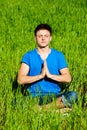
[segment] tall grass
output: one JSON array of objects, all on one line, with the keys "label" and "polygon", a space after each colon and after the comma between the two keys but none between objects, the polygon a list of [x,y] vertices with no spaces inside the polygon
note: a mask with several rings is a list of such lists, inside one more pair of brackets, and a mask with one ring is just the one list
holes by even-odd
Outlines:
[{"label": "tall grass", "polygon": [[[50,130],[86,130],[87,128],[87,87],[87,53],[86,55],[87,47],[87,33],[86,35],[87,29],[87,0],[78,0],[80,1],[72,0],[53,0],[55,1],[49,0],[40,1],[32,0],[0,0],[0,82],[0,130],[45,130],[43,129]],[[72,112],[68,116],[64,116],[63,114],[52,112],[52,110],[45,112],[44,107],[40,113],[36,109],[33,101],[27,98],[24,100],[22,100],[22,95],[20,85],[17,89],[15,79],[20,66],[20,62],[23,55],[27,51],[32,49],[36,46],[34,39],[34,28],[40,23],[47,23],[52,26],[53,32],[53,40],[50,46],[54,48],[63,52],[67,60],[68,64],[72,77],[72,81],[69,85],[69,90],[74,90],[78,92],[79,100],[78,105],[74,107]],[[16,96],[16,105],[13,105],[12,102]]]}]

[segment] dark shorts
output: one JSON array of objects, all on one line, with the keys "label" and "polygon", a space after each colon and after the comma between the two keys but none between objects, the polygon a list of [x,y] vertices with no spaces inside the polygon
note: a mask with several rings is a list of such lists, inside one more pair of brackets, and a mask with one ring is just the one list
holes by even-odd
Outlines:
[{"label": "dark shorts", "polygon": [[31,97],[33,96],[24,96],[21,98],[19,97],[18,99],[18,97],[13,99],[12,103],[14,106],[17,102],[18,100],[18,104],[19,103],[23,104],[23,101],[24,103],[27,98],[32,100],[36,102],[34,103],[37,103],[39,105],[45,105],[52,102],[56,99],[60,97],[61,97],[61,101],[62,101],[65,107],[72,107],[72,105],[78,101],[78,96],[76,92],[72,91],[67,91],[69,92],[65,92],[57,95],[49,94],[44,95],[46,96]]}]

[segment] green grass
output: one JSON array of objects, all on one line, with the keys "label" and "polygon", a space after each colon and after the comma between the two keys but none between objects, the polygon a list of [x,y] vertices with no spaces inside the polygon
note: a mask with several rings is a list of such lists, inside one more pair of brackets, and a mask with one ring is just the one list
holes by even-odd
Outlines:
[{"label": "green grass", "polygon": [[[42,0],[37,1],[35,0],[0,0],[0,130],[57,130],[86,130],[87,128],[87,71],[87,33],[86,35],[87,29],[87,0],[82,0],[77,1],[75,0],[46,0],[42,1]],[[12,86],[20,66],[20,62],[23,54],[29,50],[32,50],[35,46],[34,36],[33,32],[38,23],[47,23],[52,26],[53,32],[53,39],[50,46],[54,48],[63,52],[67,60],[68,64],[72,77],[72,81],[69,86],[69,90],[74,90],[78,92],[79,102],[77,106],[74,106],[73,110],[67,117],[62,114],[58,113],[52,113],[52,109],[51,112],[45,112],[44,109],[40,112],[36,111],[33,100],[27,99],[23,102],[18,100],[15,106],[11,104],[15,96],[21,99],[22,95],[20,91],[20,85],[16,92],[12,91]]]}]

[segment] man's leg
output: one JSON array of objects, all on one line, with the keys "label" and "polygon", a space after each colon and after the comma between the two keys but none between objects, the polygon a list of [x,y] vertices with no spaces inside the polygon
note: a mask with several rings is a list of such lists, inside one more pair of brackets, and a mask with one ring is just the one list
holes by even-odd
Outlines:
[{"label": "man's leg", "polygon": [[60,98],[59,96],[56,100],[56,104],[57,108],[65,108],[64,104],[63,104],[61,96]]},{"label": "man's leg", "polygon": [[63,103],[62,100],[62,98],[60,97],[56,98],[58,99],[53,99],[55,100],[50,103],[42,105],[44,106],[42,107],[45,107],[47,109],[51,108],[49,109],[53,108],[51,109],[55,108],[57,109],[57,108],[61,109],[62,108],[66,108]]},{"label": "man's leg", "polygon": [[56,98],[57,99],[53,98],[55,99],[50,103],[46,104],[44,104],[41,106],[39,106],[40,111],[42,108],[45,108],[46,110],[51,109],[59,109],[57,108],[62,109],[67,110],[67,109],[71,111],[73,109],[71,107],[73,103],[77,101],[77,94],[75,92],[71,91],[65,93],[61,96]]},{"label": "man's leg", "polygon": [[37,105],[37,107],[40,113],[42,110],[49,111],[50,111],[54,113],[54,112],[59,113],[71,112],[72,110],[72,108],[69,108],[65,106],[64,105],[61,99],[61,97],[58,97],[58,98],[53,101],[53,102],[43,105]]}]

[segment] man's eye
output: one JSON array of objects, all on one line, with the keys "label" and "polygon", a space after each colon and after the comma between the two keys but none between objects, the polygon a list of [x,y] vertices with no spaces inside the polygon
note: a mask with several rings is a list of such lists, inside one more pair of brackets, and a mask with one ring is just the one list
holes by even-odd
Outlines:
[{"label": "man's eye", "polygon": [[50,36],[48,35],[36,35],[40,38],[45,37],[46,38]]},{"label": "man's eye", "polygon": [[41,38],[43,36],[41,35],[37,35],[37,37]]},{"label": "man's eye", "polygon": [[45,37],[50,37],[47,35],[45,35]]}]

